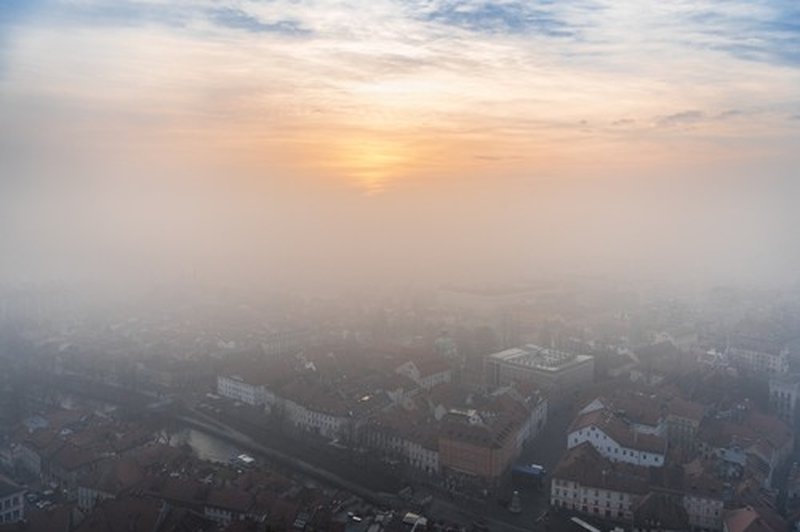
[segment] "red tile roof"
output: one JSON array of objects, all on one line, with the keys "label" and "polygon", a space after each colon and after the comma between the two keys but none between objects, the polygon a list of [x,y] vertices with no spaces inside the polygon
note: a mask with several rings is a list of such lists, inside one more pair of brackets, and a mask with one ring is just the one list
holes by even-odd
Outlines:
[{"label": "red tile roof", "polygon": [[590,444],[586,442],[567,451],[556,467],[552,475],[554,479],[574,481],[584,486],[611,490],[628,493],[643,494],[648,491],[649,473],[648,468],[619,462],[613,462],[605,458]]},{"label": "red tile roof", "polygon": [[650,434],[636,432],[617,416],[606,410],[601,409],[584,414],[575,419],[569,429],[569,433],[593,426],[602,431],[623,447],[642,451],[662,454],[666,452],[666,440],[662,437]]}]

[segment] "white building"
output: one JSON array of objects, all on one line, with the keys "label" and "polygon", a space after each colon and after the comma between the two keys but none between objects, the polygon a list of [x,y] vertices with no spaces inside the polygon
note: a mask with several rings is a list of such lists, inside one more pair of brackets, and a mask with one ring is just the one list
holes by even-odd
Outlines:
[{"label": "white building", "polygon": [[788,360],[789,350],[785,348],[777,348],[756,340],[744,339],[737,339],[726,350],[726,355],[731,364],[738,368],[766,375],[785,375],[789,370],[789,364]]},{"label": "white building", "polygon": [[259,382],[254,381],[238,375],[232,375],[228,376],[218,376],[217,381],[217,391],[218,395],[243,403],[254,406],[264,406],[267,402],[268,393],[264,384]]},{"label": "white building", "polygon": [[24,496],[25,490],[4,477],[0,477],[0,523],[15,523],[24,520]]},{"label": "white building", "polygon": [[349,437],[350,419],[344,412],[335,412],[328,410],[316,409],[310,406],[305,406],[289,399],[282,400],[284,420],[298,430],[313,433],[328,439],[340,439]]},{"label": "white building", "polygon": [[587,442],[593,446],[600,454],[611,461],[628,463],[639,466],[662,467],[665,463],[667,443],[665,439],[657,435],[637,432],[633,430],[611,412],[603,409],[580,415],[573,423],[569,430],[567,446],[571,449]]},{"label": "white building", "polygon": [[407,377],[413,381],[421,388],[429,390],[440,384],[452,382],[452,370],[448,362],[442,359],[433,359],[428,361],[420,362],[409,361],[396,368],[396,373]]},{"label": "white building", "polygon": [[652,483],[652,477],[648,468],[609,460],[602,456],[592,445],[585,443],[568,450],[553,472],[550,493],[550,502],[553,507],[586,514],[606,521],[630,523],[640,502],[649,495],[656,493],[666,493],[676,497],[676,501],[686,511],[689,527],[693,530],[720,530],[723,510],[722,483],[704,474],[688,478],[684,476],[676,481],[676,485]]},{"label": "white building", "polygon": [[554,507],[616,521],[628,521],[632,520],[634,504],[648,492],[645,470],[625,464],[608,464],[594,448],[588,445],[582,445],[571,449],[559,463],[552,475],[550,494],[550,504]]}]

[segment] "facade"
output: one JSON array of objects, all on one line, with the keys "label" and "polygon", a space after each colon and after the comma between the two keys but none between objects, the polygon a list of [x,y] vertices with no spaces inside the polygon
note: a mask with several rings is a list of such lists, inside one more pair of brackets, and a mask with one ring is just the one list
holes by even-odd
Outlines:
[{"label": "facade", "polygon": [[685,400],[679,397],[675,397],[670,400],[667,406],[666,416],[664,421],[665,427],[665,432],[668,442],[672,445],[678,446],[687,449],[694,449],[696,438],[702,421],[705,415],[705,410],[703,406],[697,403]]},{"label": "facade", "polygon": [[275,331],[266,336],[261,343],[261,348],[265,356],[273,359],[283,354],[296,353],[313,344],[316,335],[310,329],[300,328],[284,329]]},{"label": "facade", "polygon": [[529,398],[526,402],[529,414],[526,420],[526,424],[523,428],[523,440],[526,442],[535,439],[543,429],[547,421],[548,411],[548,403],[547,399],[538,394]]},{"label": "facade", "polygon": [[224,526],[228,526],[231,522],[244,519],[253,507],[253,497],[247,492],[232,488],[225,488],[211,491],[203,507],[203,516]]},{"label": "facade", "polygon": [[267,392],[265,387],[262,383],[258,383],[237,375],[229,376],[218,376],[217,381],[217,393],[221,396],[246,404],[253,406],[262,406],[266,404],[267,400]]},{"label": "facade", "polygon": [[769,383],[770,405],[777,416],[783,421],[787,423],[791,426],[796,426],[798,397],[800,397],[800,375],[782,375],[771,378]]},{"label": "facade", "polygon": [[550,495],[550,503],[552,507],[599,517],[618,522],[630,522],[633,518],[633,512],[636,502],[648,492],[646,469],[626,464],[609,462],[591,444],[585,443],[569,450],[559,463],[552,475]]},{"label": "facade", "polygon": [[494,386],[502,386],[517,382],[529,382],[554,393],[567,393],[593,381],[594,375],[594,357],[587,355],[567,352],[528,344],[521,347],[509,349],[489,355],[486,359],[487,381]]},{"label": "facade", "polygon": [[282,400],[284,420],[298,430],[315,434],[328,439],[342,439],[350,436],[350,418],[343,413],[319,410],[308,407],[288,399]]},{"label": "facade", "polygon": [[683,505],[687,512],[690,526],[694,530],[709,530],[716,531],[721,529],[722,516],[724,508],[724,503],[721,495],[710,495],[698,492],[684,495],[683,500]]},{"label": "facade", "polygon": [[688,467],[672,468],[669,472],[620,462],[613,462],[602,455],[588,442],[568,450],[552,474],[550,497],[551,507],[581,513],[614,523],[640,531],[651,530],[706,530],[717,531],[721,529],[723,508],[723,484],[704,472],[694,472]]},{"label": "facade", "polygon": [[479,478],[487,482],[494,482],[508,469],[521,452],[519,433],[521,426],[514,420],[502,415],[490,420],[485,420],[474,410],[467,411],[452,411],[443,418],[442,429],[439,439],[439,449],[441,468],[457,473]]},{"label": "facade", "polygon": [[432,423],[405,423],[401,413],[387,412],[385,416],[371,420],[362,428],[361,433],[362,442],[365,446],[378,452],[388,460],[398,460],[418,471],[430,475],[438,475],[440,471],[438,428]]},{"label": "facade", "polygon": [[639,500],[633,510],[633,532],[682,532],[690,529],[689,518],[680,498],[672,494],[661,492],[651,492]]},{"label": "facade", "polygon": [[590,412],[579,416],[569,429],[567,447],[571,449],[588,442],[603,456],[611,461],[628,463],[639,466],[660,467],[664,466],[666,457],[666,440],[656,435],[637,432],[631,429],[621,420],[612,413],[603,409]]},{"label": "facade", "polygon": [[15,523],[24,520],[24,498],[25,490],[4,477],[0,477],[0,523]]},{"label": "facade", "polygon": [[789,349],[772,346],[767,342],[746,338],[737,338],[728,347],[725,353],[731,364],[737,368],[761,374],[774,376],[787,374],[789,370],[788,356]]}]

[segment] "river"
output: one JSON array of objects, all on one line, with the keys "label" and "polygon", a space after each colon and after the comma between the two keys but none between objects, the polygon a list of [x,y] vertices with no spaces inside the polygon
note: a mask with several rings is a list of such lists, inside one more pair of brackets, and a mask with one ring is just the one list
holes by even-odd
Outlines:
[{"label": "river", "polygon": [[[176,432],[172,432],[168,440],[169,444],[176,447],[184,445],[188,445],[199,458],[204,460],[227,463],[231,458],[242,453],[235,446],[215,436],[202,432],[190,427],[181,426]],[[55,396],[56,404],[68,410],[88,407],[100,414],[109,415],[118,408],[111,404],[98,401],[91,401],[66,393],[60,393]]]},{"label": "river", "polygon": [[176,446],[188,445],[200,459],[216,462],[223,462],[227,463],[231,458],[242,452],[233,445],[215,436],[207,434],[190,427],[183,427],[169,437],[169,445]]}]

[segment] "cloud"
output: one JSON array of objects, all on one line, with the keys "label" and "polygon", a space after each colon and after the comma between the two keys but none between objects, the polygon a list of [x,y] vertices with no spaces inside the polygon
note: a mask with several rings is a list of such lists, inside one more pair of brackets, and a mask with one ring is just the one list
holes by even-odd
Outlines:
[{"label": "cloud", "polygon": [[430,9],[423,10],[422,16],[425,20],[462,27],[470,30],[494,33],[530,33],[553,37],[571,37],[575,35],[574,28],[548,8],[549,4],[545,2],[540,3],[511,1],[501,2],[457,0],[437,3]]},{"label": "cloud", "polygon": [[281,20],[270,22],[265,22],[254,16],[247,13],[241,9],[229,8],[217,8],[210,11],[209,15],[212,22],[217,25],[234,29],[240,29],[255,33],[270,32],[275,32],[293,35],[299,35],[311,33],[310,31],[302,26],[298,21],[289,19]]},{"label": "cloud", "polygon": [[[800,71],[790,62],[782,62],[793,41],[793,17],[779,18],[793,8],[774,3],[719,0],[659,2],[646,11],[632,1],[398,0],[286,0],[221,2],[209,0],[52,0],[37,17],[14,17],[15,32],[5,34],[2,97],[19,108],[1,139],[22,128],[35,138],[47,131],[81,132],[107,139],[126,128],[141,138],[184,147],[186,143],[224,142],[230,149],[276,154],[305,167],[311,159],[326,159],[324,171],[346,173],[346,164],[339,160],[340,145],[357,146],[361,139],[380,138],[381,149],[361,159],[396,160],[386,154],[414,152],[414,171],[445,168],[450,154],[460,148],[511,162],[510,154],[532,154],[523,162],[542,161],[579,165],[583,156],[606,157],[609,163],[644,153],[655,162],[671,143],[694,143],[684,126],[703,123],[702,136],[723,143],[740,138],[737,155],[780,133],[787,115],[797,108]],[[752,54],[735,53],[737,35],[748,36],[743,44],[758,49]],[[486,151],[471,151],[482,144],[492,144]],[[752,111],[756,108],[777,109],[772,113]],[[36,109],[66,110],[43,114]],[[409,149],[415,142],[427,148]],[[731,119],[746,114],[749,120]]]},{"label": "cloud", "polygon": [[662,127],[671,127],[695,124],[706,119],[706,115],[704,112],[697,110],[688,110],[668,115],[661,116],[656,119],[656,124]]},{"label": "cloud", "polygon": [[749,114],[741,109],[729,109],[718,114],[716,118],[726,120],[724,119],[737,118]]}]

